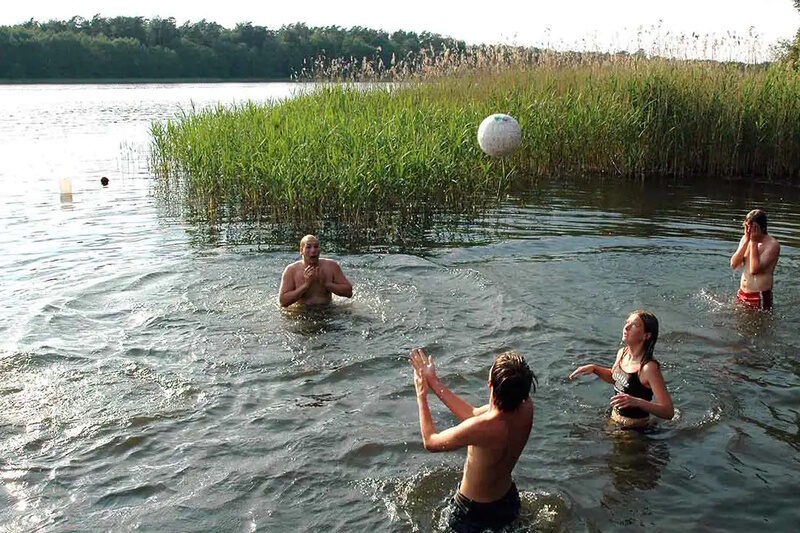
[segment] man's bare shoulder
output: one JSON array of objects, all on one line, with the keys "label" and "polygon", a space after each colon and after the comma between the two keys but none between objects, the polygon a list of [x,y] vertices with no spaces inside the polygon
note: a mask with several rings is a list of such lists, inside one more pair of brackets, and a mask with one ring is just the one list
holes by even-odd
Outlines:
[{"label": "man's bare shoulder", "polygon": [[299,269],[299,270],[303,270],[303,264],[302,260],[298,260],[286,266],[286,267],[284,271],[286,273],[292,273]]},{"label": "man's bare shoulder", "polygon": [[491,410],[466,420],[472,421],[473,427],[476,431],[489,435],[495,438],[502,438],[506,437],[509,431],[508,420],[509,415],[513,416],[517,413],[504,413],[500,411],[495,411]]},{"label": "man's bare shoulder", "polygon": [[323,272],[335,273],[342,270],[338,262],[334,260],[323,258],[319,258],[319,266]]},{"label": "man's bare shoulder", "polygon": [[516,410],[511,413],[510,414],[516,424],[531,424],[534,414],[534,406],[532,401],[529,397],[521,403]]},{"label": "man's bare shoulder", "polygon": [[337,261],[330,259],[324,258],[320,258],[319,261],[320,266],[327,267],[339,267],[339,263]]}]

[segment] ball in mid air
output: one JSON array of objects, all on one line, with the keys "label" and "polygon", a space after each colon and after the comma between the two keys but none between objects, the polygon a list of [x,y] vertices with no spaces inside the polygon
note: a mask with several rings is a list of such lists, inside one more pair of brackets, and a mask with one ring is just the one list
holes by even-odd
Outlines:
[{"label": "ball in mid air", "polygon": [[479,127],[477,136],[479,145],[483,152],[494,157],[509,155],[520,146],[522,139],[521,130],[517,121],[512,117],[506,114],[498,113],[489,116],[482,121]]}]

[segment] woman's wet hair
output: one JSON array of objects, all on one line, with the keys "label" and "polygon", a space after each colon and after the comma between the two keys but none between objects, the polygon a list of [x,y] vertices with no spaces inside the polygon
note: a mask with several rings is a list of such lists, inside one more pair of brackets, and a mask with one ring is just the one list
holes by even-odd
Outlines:
[{"label": "woman's wet hair", "polygon": [[759,225],[759,226],[764,233],[767,233],[767,217],[764,211],[760,209],[754,209],[749,212],[746,217],[744,224],[746,224],[754,222]]},{"label": "woman's wet hair", "polygon": [[537,381],[536,377],[530,369],[523,356],[516,351],[507,351],[496,358],[490,372],[490,383],[492,388],[494,403],[501,411],[508,412],[513,411],[529,396],[532,386],[535,393]]},{"label": "woman's wet hair", "polygon": [[658,338],[659,328],[658,320],[654,314],[645,310],[639,309],[632,312],[631,315],[636,315],[642,320],[643,324],[644,332],[650,334],[649,338],[645,338],[643,349],[642,360],[641,365],[643,366],[648,362],[654,360],[654,348]]}]

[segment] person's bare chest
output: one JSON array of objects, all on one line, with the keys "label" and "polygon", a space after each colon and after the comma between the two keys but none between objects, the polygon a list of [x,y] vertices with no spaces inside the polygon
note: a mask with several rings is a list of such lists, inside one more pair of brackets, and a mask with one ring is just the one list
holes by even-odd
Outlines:
[{"label": "person's bare chest", "polygon": [[[309,287],[309,290],[324,290],[325,284],[333,282],[333,273],[331,269],[327,267],[327,265],[320,264],[317,268],[317,275]],[[306,276],[305,271],[306,267],[304,266],[297,269],[294,274],[295,286],[299,287],[305,283]]]},{"label": "person's bare chest", "polygon": [[[761,242],[755,243],[757,247],[757,254],[761,260],[761,268],[768,271],[767,273],[771,272],[771,267],[775,266],[773,261],[771,264],[765,264],[764,259],[765,253],[772,244],[767,241]],[[750,255],[745,253],[743,265],[745,268],[745,273],[749,273],[749,269],[751,261]]]}]

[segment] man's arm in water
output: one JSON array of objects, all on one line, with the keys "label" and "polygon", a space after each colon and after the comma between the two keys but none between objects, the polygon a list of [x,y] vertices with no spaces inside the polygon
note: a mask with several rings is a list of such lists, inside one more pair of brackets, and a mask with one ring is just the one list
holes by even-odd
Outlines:
[{"label": "man's arm in water", "polygon": [[339,264],[334,261],[331,261],[332,267],[333,281],[325,284],[325,288],[332,293],[340,296],[350,298],[353,292],[352,285],[343,273]]},{"label": "man's arm in water", "polygon": [[463,420],[487,412],[489,408],[489,404],[476,408],[455,394],[441,382],[436,374],[434,362],[432,356],[428,357],[422,348],[416,348],[411,351],[410,361],[415,370],[423,376],[429,389],[438,397],[459,420]]},{"label": "man's arm in water", "polygon": [[498,432],[495,424],[480,417],[471,417],[457,425],[442,432],[438,433],[433,422],[427,399],[428,387],[426,379],[418,371],[414,370],[414,382],[417,398],[421,435],[425,449],[432,452],[450,451],[471,445],[487,445],[498,441]]},{"label": "man's arm in water", "polygon": [[307,290],[310,284],[309,278],[305,276],[304,283],[300,286],[296,288],[293,272],[294,263],[285,268],[282,276],[279,294],[280,306],[285,307],[291,305],[299,300]]}]

